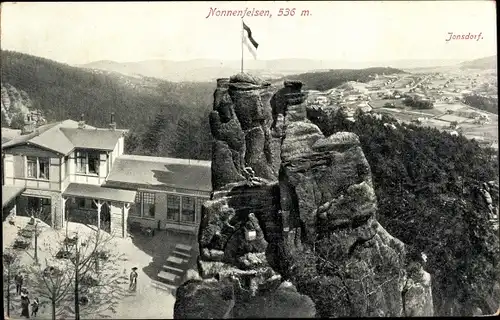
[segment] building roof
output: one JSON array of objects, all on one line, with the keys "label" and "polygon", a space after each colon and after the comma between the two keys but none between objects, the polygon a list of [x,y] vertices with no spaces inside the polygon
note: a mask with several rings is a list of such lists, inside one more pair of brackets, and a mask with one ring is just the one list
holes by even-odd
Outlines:
[{"label": "building roof", "polygon": [[99,128],[90,129],[60,128],[60,129],[76,148],[85,148],[92,149],[107,150],[112,151],[115,147],[118,140],[123,134],[122,130],[97,129]]},{"label": "building roof", "polygon": [[4,207],[25,190],[25,187],[21,187],[9,186],[2,185],[2,208]]},{"label": "building roof", "polygon": [[98,185],[71,183],[66,189],[63,193],[63,195],[68,196],[97,199],[101,200],[122,202],[131,203],[135,202],[136,195],[136,191],[124,190],[98,186]]},{"label": "building roof", "polygon": [[66,120],[61,122],[53,123],[42,126],[38,128],[32,133],[18,136],[11,140],[2,144],[2,149],[8,148],[24,144],[33,145],[46,149],[54,151],[61,154],[67,155],[75,148],[83,148],[105,150],[113,150],[119,138],[125,131],[121,130],[100,129],[87,125],[83,128],[78,128],[78,122],[71,120]]},{"label": "building roof", "polygon": [[3,128],[2,126],[1,131],[1,138],[2,144],[7,142],[20,135],[21,131],[21,130],[12,129],[8,128]]},{"label": "building roof", "polygon": [[107,184],[119,183],[122,184],[141,185],[151,187],[155,186],[159,187],[164,186],[193,190],[208,191],[212,191],[211,178],[211,161],[206,161],[171,158],[154,157],[131,155],[122,155],[116,159],[107,180]]}]

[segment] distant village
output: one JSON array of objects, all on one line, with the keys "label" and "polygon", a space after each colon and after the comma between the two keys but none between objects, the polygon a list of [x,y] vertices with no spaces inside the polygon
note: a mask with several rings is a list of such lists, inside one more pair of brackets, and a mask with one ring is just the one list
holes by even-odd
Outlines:
[{"label": "distant village", "polygon": [[498,99],[496,75],[483,72],[472,75],[468,73],[435,73],[426,73],[379,75],[372,76],[372,80],[366,83],[351,81],[340,86],[323,92],[310,89],[310,98],[314,104],[323,105],[335,104],[343,108],[351,120],[356,110],[360,109],[364,112],[372,112],[378,114],[390,114],[401,122],[434,127],[448,132],[453,135],[462,134],[470,139],[474,139],[483,145],[498,149],[498,115],[466,105],[464,97],[468,95],[478,95]]}]

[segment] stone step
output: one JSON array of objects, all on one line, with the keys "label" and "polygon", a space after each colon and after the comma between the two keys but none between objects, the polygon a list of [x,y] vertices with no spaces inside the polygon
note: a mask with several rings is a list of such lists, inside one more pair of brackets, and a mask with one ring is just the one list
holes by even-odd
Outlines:
[{"label": "stone step", "polygon": [[179,276],[169,272],[164,271],[160,271],[157,276],[161,282],[169,284],[175,284],[176,281],[180,278]]},{"label": "stone step", "polygon": [[175,248],[177,250],[182,251],[187,253],[191,252],[192,248],[192,246],[181,244],[177,244]]},{"label": "stone step", "polygon": [[157,289],[158,289],[170,292],[174,294],[177,288],[175,285],[173,285],[157,281],[153,280],[152,282],[151,280],[151,286]]},{"label": "stone step", "polygon": [[191,259],[191,254],[185,253],[178,250],[176,250],[172,253],[174,254],[181,257],[189,259],[190,257]]},{"label": "stone step", "polygon": [[188,260],[184,259],[178,257],[170,256],[167,259],[167,264],[171,264],[175,266],[181,266],[187,262],[187,261]]},{"label": "stone step", "polygon": [[163,265],[163,267],[164,271],[165,271],[178,274],[181,275],[183,275],[185,271],[181,269],[174,267],[166,265]]}]

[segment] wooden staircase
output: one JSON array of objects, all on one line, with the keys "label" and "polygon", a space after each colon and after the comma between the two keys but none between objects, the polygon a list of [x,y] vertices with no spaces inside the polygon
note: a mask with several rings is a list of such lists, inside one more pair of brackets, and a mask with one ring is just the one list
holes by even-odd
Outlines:
[{"label": "wooden staircase", "polygon": [[192,257],[192,246],[180,244],[177,244],[173,252],[167,259],[161,270],[157,275],[158,281],[154,282],[154,286],[160,289],[169,290],[171,291],[176,289],[184,280],[185,275],[190,261]]}]

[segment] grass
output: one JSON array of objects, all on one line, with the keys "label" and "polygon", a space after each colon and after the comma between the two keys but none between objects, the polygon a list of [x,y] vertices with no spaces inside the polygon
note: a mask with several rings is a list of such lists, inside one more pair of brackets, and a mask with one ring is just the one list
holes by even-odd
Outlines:
[{"label": "grass", "polygon": [[396,109],[404,109],[405,105],[404,107],[403,100],[401,99],[384,99],[382,100],[371,100],[369,103],[372,108],[375,109],[383,108],[385,104],[390,103],[394,103]]},{"label": "grass", "polygon": [[451,114],[447,114],[442,116],[438,119],[445,121],[451,122],[455,121],[459,123],[460,123],[464,122],[468,120],[468,118],[466,118],[458,116]]}]

